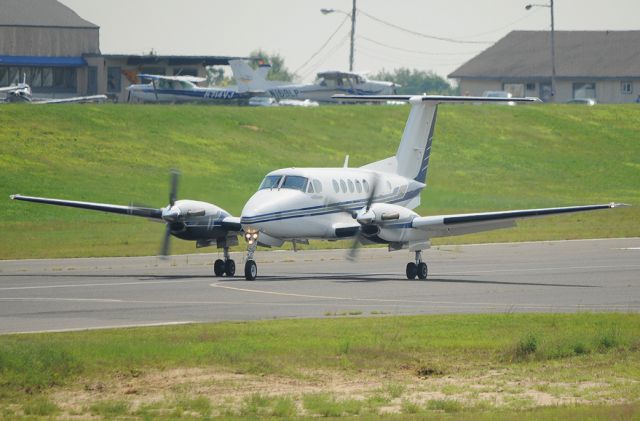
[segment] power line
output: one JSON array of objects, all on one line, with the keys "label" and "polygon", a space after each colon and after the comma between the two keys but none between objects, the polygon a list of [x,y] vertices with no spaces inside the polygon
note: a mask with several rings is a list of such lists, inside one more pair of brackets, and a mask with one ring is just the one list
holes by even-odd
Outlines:
[{"label": "power line", "polygon": [[358,12],[367,17],[377,22],[393,28],[413,35],[418,36],[429,39],[454,43],[463,44],[492,44],[495,42],[485,41],[474,41],[457,39],[442,37],[426,34],[411,30],[373,16],[365,12],[358,8]]},{"label": "power line", "polygon": [[322,45],[317,51],[312,54],[310,58],[295,70],[294,73],[295,75],[300,70],[303,68],[317,56],[328,44],[344,25],[350,17],[351,16],[347,15],[336,29]]},{"label": "power line", "polygon": [[315,65],[310,67],[307,72],[302,75],[302,79],[305,79],[306,77],[320,66],[336,53],[350,38],[350,34],[348,32],[339,42],[336,46],[335,46],[319,61]]},{"label": "power line", "polygon": [[394,46],[380,42],[364,36],[360,35],[356,38],[361,39],[380,46],[392,49],[398,51],[402,51],[412,53],[425,55],[444,56],[467,55],[474,54],[478,54],[479,50],[469,52],[455,53],[440,53],[430,52],[419,50],[415,50]]}]

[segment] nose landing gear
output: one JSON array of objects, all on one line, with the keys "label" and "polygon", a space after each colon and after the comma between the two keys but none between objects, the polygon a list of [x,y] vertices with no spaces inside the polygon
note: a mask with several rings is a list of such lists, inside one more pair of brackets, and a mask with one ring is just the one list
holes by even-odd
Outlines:
[{"label": "nose landing gear", "polygon": [[214,272],[216,276],[221,277],[226,275],[228,277],[233,277],[235,274],[235,262],[230,258],[229,249],[228,247],[223,247],[224,256],[224,260],[218,259],[214,263]]},{"label": "nose landing gear", "polygon": [[258,231],[251,231],[247,230],[245,234],[245,239],[247,242],[247,258],[245,264],[245,280],[255,280],[257,276],[257,265],[254,259],[254,254],[258,244]]},{"label": "nose landing gear", "polygon": [[427,264],[422,261],[422,251],[418,249],[415,253],[415,262],[409,262],[406,267],[406,273],[407,279],[415,279],[417,275],[417,277],[423,280],[427,278],[428,270]]}]

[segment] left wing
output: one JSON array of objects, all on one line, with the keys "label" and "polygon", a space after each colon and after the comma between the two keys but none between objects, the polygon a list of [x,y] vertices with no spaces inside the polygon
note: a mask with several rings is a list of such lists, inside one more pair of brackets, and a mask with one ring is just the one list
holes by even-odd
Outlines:
[{"label": "left wing", "polygon": [[427,232],[429,238],[436,237],[460,235],[516,226],[515,223],[517,219],[533,218],[554,215],[623,207],[626,207],[630,205],[619,203],[611,203],[607,204],[603,204],[580,206],[533,209],[478,213],[417,217],[412,220],[411,227],[417,229]]}]

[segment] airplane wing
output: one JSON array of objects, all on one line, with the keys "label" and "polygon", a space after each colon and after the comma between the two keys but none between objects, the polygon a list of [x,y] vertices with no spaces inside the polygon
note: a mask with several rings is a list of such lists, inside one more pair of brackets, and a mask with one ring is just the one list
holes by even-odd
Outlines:
[{"label": "airplane wing", "polygon": [[31,104],[52,104],[75,103],[91,103],[104,102],[109,98],[105,95],[94,95],[92,96],[85,96],[66,98],[55,99],[37,100],[33,100]]},{"label": "airplane wing", "polygon": [[142,79],[153,80],[166,80],[181,81],[185,81],[195,83],[200,83],[208,80],[205,78],[193,76],[167,76],[163,75],[145,74],[138,74],[138,77]]},{"label": "airplane wing", "polygon": [[17,200],[54,205],[100,211],[111,213],[144,217],[154,219],[162,219],[162,209],[132,206],[126,206],[100,203],[76,201],[64,200],[48,198],[25,196],[16,194],[9,197],[13,200]]},{"label": "airplane wing", "polygon": [[603,204],[580,206],[533,209],[463,214],[416,217],[411,223],[411,227],[425,231],[429,238],[460,235],[510,227],[515,226],[517,219],[533,218],[554,215],[580,212],[614,208],[630,206],[622,203]]}]

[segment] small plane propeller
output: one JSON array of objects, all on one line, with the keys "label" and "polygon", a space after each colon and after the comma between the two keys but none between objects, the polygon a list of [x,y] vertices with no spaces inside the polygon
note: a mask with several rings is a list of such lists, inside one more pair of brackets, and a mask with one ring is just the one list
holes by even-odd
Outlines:
[{"label": "small plane propeller", "polygon": [[169,198],[169,205],[165,208],[162,209],[162,220],[165,221],[166,225],[165,233],[163,239],[161,249],[159,254],[161,258],[165,258],[169,255],[170,249],[170,238],[172,229],[171,225],[177,222],[181,214],[180,209],[174,207],[177,196],[179,171],[173,169],[171,172]]},{"label": "small plane propeller", "polygon": [[361,225],[355,237],[350,250],[347,255],[347,260],[354,262],[357,259],[358,251],[363,235],[363,230],[364,226],[370,224],[375,218],[375,214],[370,210],[379,186],[379,176],[374,172],[374,177],[372,182],[371,191],[364,208],[356,212],[350,212],[353,218],[357,220]]}]

